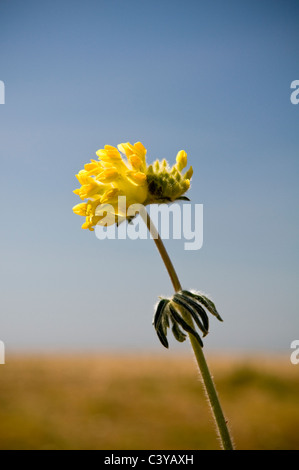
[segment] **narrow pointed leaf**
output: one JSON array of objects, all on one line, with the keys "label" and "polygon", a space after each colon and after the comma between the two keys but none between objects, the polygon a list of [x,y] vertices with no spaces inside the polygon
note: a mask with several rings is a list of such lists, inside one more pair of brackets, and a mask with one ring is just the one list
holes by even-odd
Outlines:
[{"label": "narrow pointed leaf", "polygon": [[161,327],[159,327],[156,331],[158,337],[161,343],[164,347],[168,349],[169,347],[168,341],[165,334],[164,333]]},{"label": "narrow pointed leaf", "polygon": [[209,331],[209,318],[206,312],[203,308],[199,303],[199,301],[198,301],[193,298],[181,293],[179,293],[175,295],[177,295],[190,304],[196,311],[200,317],[207,332]]},{"label": "narrow pointed leaf", "polygon": [[167,304],[169,303],[169,300],[167,299],[162,299],[159,303],[156,310],[154,317],[154,321],[153,321],[155,329],[158,327],[162,320],[163,313]]},{"label": "narrow pointed leaf", "polygon": [[218,320],[222,322],[223,320],[219,314],[214,303],[213,304],[212,300],[203,295],[202,294],[202,298],[210,305],[211,309],[210,311],[216,316]]},{"label": "narrow pointed leaf", "polygon": [[216,308],[214,303],[209,299],[206,296],[183,290],[182,293],[186,295],[194,298],[204,305],[205,308],[220,321],[223,321]]},{"label": "narrow pointed leaf", "polygon": [[180,342],[184,342],[186,340],[186,336],[181,330],[176,322],[174,322],[172,327],[172,331],[174,336],[176,340]]},{"label": "narrow pointed leaf", "polygon": [[162,317],[161,326],[166,337],[167,333],[167,329],[170,327],[169,320],[169,316],[166,311],[164,308],[163,316]]},{"label": "narrow pointed leaf", "polygon": [[185,331],[193,335],[196,339],[200,345],[202,347],[203,347],[203,343],[200,337],[196,331],[189,325],[183,319],[173,306],[174,305],[170,304],[169,307],[170,312],[172,316],[175,321],[180,324]]}]

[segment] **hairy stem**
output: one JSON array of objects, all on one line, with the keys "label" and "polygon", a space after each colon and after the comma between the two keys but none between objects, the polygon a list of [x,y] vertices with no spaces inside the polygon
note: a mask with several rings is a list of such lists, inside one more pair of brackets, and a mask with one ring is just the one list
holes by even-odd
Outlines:
[{"label": "hairy stem", "polygon": [[[202,349],[195,338],[189,333],[189,337],[201,374],[202,380],[206,395],[208,399],[222,446],[223,450],[233,450],[233,445],[228,428],[214,383],[210,372]],[[175,292],[182,290],[182,288],[176,272],[167,252],[160,236],[157,230],[146,211],[140,213],[150,232],[167,270],[174,288]],[[184,311],[183,315],[185,320],[190,326],[194,327],[193,321],[189,313]]]}]

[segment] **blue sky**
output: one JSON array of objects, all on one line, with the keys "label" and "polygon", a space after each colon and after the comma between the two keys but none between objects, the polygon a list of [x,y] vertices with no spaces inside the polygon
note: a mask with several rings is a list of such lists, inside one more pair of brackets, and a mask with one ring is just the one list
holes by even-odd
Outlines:
[{"label": "blue sky", "polygon": [[[183,240],[169,240],[166,244],[184,286],[201,290],[212,295],[225,321],[222,325],[212,321],[210,334],[206,340],[207,349],[284,351],[288,355],[291,341],[299,338],[298,301],[298,208],[299,106],[290,103],[291,81],[299,79],[299,5],[297,1],[143,1],[36,1],[0,0],[0,78],[6,86],[6,104],[0,106],[1,210],[1,302],[0,337],[8,349],[149,349],[159,352],[160,347],[151,324],[154,304],[160,294],[172,295],[171,285],[152,241],[110,240],[100,241],[80,228],[82,220],[71,212],[78,200],[72,191],[77,185],[74,175],[103,145],[142,141],[148,150],[148,161],[166,157],[173,164],[178,150],[185,149],[195,171],[189,195],[193,203],[204,204],[204,246],[197,252],[183,251]],[[171,348],[176,351],[182,347],[171,342]]]}]

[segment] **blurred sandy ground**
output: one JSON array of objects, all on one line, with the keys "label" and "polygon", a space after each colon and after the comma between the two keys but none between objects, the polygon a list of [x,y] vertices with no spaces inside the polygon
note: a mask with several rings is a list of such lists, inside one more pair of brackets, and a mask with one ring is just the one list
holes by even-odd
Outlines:
[{"label": "blurred sandy ground", "polygon": [[[192,355],[177,356],[167,352],[160,355],[139,353],[99,354],[84,354],[18,355],[10,356],[5,366],[0,366],[0,449],[60,449],[149,450],[214,449],[219,448],[210,414]],[[270,356],[229,356],[213,355],[208,361],[215,379],[218,391],[238,449],[299,449],[299,366],[292,365],[288,357]]]}]

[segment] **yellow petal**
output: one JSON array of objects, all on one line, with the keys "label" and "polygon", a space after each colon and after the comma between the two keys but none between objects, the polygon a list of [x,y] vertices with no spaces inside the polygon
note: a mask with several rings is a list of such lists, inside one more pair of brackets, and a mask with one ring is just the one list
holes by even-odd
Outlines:
[{"label": "yellow petal", "polygon": [[74,213],[82,216],[86,216],[87,207],[87,203],[81,203],[73,207],[73,211]]},{"label": "yellow petal", "polygon": [[82,226],[82,229],[87,229],[91,230],[91,223],[88,217],[87,217],[85,222]]},{"label": "yellow petal", "polygon": [[105,203],[109,203],[113,201],[114,200],[117,195],[118,197],[119,189],[117,188],[113,188],[108,190],[107,190],[101,198],[100,200],[101,204]]},{"label": "yellow petal", "polygon": [[143,165],[142,161],[137,155],[133,154],[128,157],[129,162],[131,165],[133,169],[137,170],[141,169]]},{"label": "yellow petal", "polygon": [[118,145],[118,147],[119,151],[126,155],[128,157],[133,154],[135,153],[134,148],[128,141],[127,143],[123,143]]},{"label": "yellow petal", "polygon": [[116,147],[108,145],[104,145],[106,146],[104,147],[106,151],[117,154],[118,155],[119,153]]},{"label": "yellow petal", "polygon": [[[105,147],[105,149],[101,149],[96,152],[96,153],[100,160],[102,160],[105,162],[120,160],[121,160],[121,156],[117,149],[113,147],[107,146],[105,146]],[[110,147],[108,148],[107,149],[106,147]]]},{"label": "yellow petal", "polygon": [[187,153],[183,150],[182,150],[178,152],[176,159],[177,165],[176,165],[179,171],[180,171],[186,167],[187,163]]},{"label": "yellow petal", "polygon": [[190,180],[192,178],[193,174],[193,170],[192,165],[187,171],[184,176],[185,179],[189,179]]},{"label": "yellow petal", "polygon": [[101,168],[101,166],[100,162],[93,160],[91,160],[91,162],[84,165],[84,169],[88,172],[89,172],[96,169]]},{"label": "yellow petal", "polygon": [[184,189],[187,191],[190,187],[190,180],[188,179],[186,179],[183,184]]},{"label": "yellow petal", "polygon": [[134,144],[134,148],[138,156],[145,162],[145,158],[147,151],[146,149],[141,142],[137,142]]},{"label": "yellow petal", "polygon": [[81,170],[76,176],[76,177],[81,185],[87,184],[88,183],[90,178],[86,171],[85,170]]},{"label": "yellow petal", "polygon": [[119,176],[119,174],[115,168],[108,168],[101,172],[96,178],[97,181],[108,183],[109,182],[115,181]]}]

